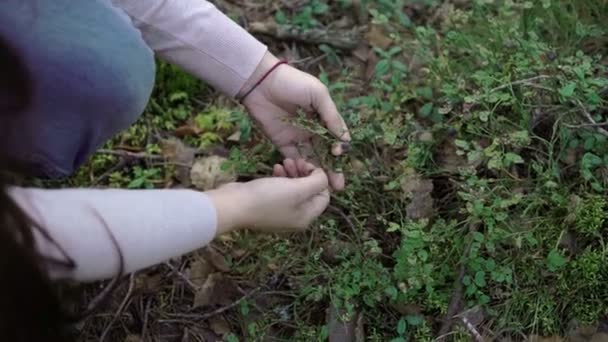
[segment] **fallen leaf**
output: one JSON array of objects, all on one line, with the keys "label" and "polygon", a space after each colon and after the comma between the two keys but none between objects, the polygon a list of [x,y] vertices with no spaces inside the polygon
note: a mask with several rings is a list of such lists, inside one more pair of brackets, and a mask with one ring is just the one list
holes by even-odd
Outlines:
[{"label": "fallen leaf", "polygon": [[329,264],[336,264],[340,262],[344,256],[347,256],[354,251],[354,247],[351,243],[343,241],[337,240],[335,241],[328,241],[322,245],[323,252],[322,250],[321,256],[322,260]]},{"label": "fallen leaf", "polygon": [[227,321],[224,317],[220,316],[214,316],[209,319],[208,323],[210,328],[212,329],[215,334],[222,336],[229,334],[231,332],[229,323]]},{"label": "fallen leaf", "polygon": [[195,285],[199,286],[203,285],[210,274],[213,273],[213,266],[204,258],[200,257],[193,261],[190,266],[189,278]]},{"label": "fallen leaf", "polygon": [[199,190],[206,191],[216,188],[224,184],[236,181],[236,174],[232,168],[223,169],[223,165],[227,160],[226,158],[215,156],[208,156],[210,157],[201,158],[196,160],[190,171],[190,178],[193,185]]},{"label": "fallen leaf", "polygon": [[[345,309],[338,309],[332,304],[327,316],[327,320],[329,333],[329,342],[354,342],[356,333],[355,331],[356,327],[356,321],[358,317],[357,312],[348,317]],[[342,320],[347,317],[346,321]]]},{"label": "fallen leaf", "polygon": [[135,290],[139,292],[148,293],[155,293],[161,288],[162,284],[163,278],[162,274],[157,274],[151,275],[143,273],[136,276],[135,282]]},{"label": "fallen leaf", "polygon": [[365,329],[364,325],[365,321],[364,313],[360,312],[357,319],[355,330],[355,341],[358,342],[362,342],[366,341],[365,334]]},{"label": "fallen leaf", "polygon": [[191,136],[197,136],[201,134],[202,130],[197,125],[192,122],[189,122],[185,125],[183,125],[175,129],[174,133],[176,136],[181,138]]},{"label": "fallen leaf", "polygon": [[446,139],[438,146],[435,158],[436,162],[440,169],[447,172],[452,173],[457,173],[460,168],[466,167],[475,163],[480,163],[484,161],[482,159],[471,161],[471,163],[468,162],[465,156],[461,156],[457,154],[457,148],[455,144],[453,139]]},{"label": "fallen leaf", "polygon": [[233,249],[231,252],[232,256],[236,259],[239,259],[243,257],[247,254],[247,251],[244,249],[236,248],[238,249]]},{"label": "fallen leaf", "polygon": [[411,201],[406,207],[406,213],[408,218],[413,219],[429,218],[433,214],[434,210],[433,206],[434,202],[431,194],[434,188],[433,183],[431,180],[424,179],[418,174],[410,170],[406,170],[407,175],[401,180],[401,188],[405,196],[411,199]]},{"label": "fallen leaf", "polygon": [[597,333],[592,336],[589,342],[608,342],[608,334],[604,333]]},{"label": "fallen leaf", "polygon": [[419,315],[423,312],[422,311],[421,307],[415,304],[403,304],[393,303],[392,302],[391,307],[398,311],[399,313],[405,316],[410,315]]},{"label": "fallen leaf", "polygon": [[365,37],[371,46],[379,48],[385,50],[391,45],[393,41],[388,35],[383,28],[379,25],[372,25],[369,31],[365,36]]},{"label": "fallen leaf", "polygon": [[241,138],[241,132],[242,131],[238,130],[235,132],[227,138],[228,141],[239,142]]},{"label": "fallen leaf", "polygon": [[177,178],[185,187],[190,186],[191,183],[190,178],[190,169],[193,164],[196,152],[196,149],[186,146],[180,139],[173,138],[160,141],[161,151],[164,158],[169,162],[175,164]]},{"label": "fallen leaf", "polygon": [[130,334],[125,337],[124,342],[141,342],[143,341],[141,337],[142,336],[131,334]]},{"label": "fallen leaf", "polygon": [[239,293],[235,284],[221,273],[214,273],[209,275],[202,286],[195,294],[192,308],[213,306],[220,305],[227,305],[231,304],[233,300],[239,296]]},{"label": "fallen leaf", "polygon": [[217,250],[212,247],[206,247],[202,252],[204,256],[217,270],[222,272],[226,272],[230,271],[230,267],[224,256],[217,251]]},{"label": "fallen leaf", "polygon": [[543,337],[536,335],[530,335],[527,341],[530,342],[562,342],[565,340],[564,339],[558,336]]}]

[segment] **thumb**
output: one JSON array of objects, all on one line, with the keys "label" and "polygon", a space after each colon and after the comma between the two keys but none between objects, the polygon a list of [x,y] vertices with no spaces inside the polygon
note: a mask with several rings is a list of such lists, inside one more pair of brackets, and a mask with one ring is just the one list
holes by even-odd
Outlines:
[{"label": "thumb", "polygon": [[309,176],[294,179],[296,189],[295,190],[298,194],[301,200],[307,200],[313,196],[318,194],[329,188],[329,181],[327,176],[323,170],[317,167]]}]

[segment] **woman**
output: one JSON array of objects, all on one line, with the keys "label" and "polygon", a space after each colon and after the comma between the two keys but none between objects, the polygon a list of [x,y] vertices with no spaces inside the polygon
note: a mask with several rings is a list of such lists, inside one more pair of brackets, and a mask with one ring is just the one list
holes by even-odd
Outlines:
[{"label": "woman", "polygon": [[[287,118],[301,108],[318,114],[330,131],[345,142],[350,140],[348,131],[326,89],[319,80],[280,62],[258,41],[207,2],[200,0],[131,0],[43,1],[3,0],[0,4],[0,162],[42,177],[58,178],[68,176],[108,139],[134,122],[146,106],[154,84],[154,54],[180,66],[227,95],[239,100],[286,158],[284,164],[274,166],[274,177],[232,184],[204,193],[187,190],[103,190],[81,189],[44,190],[4,186],[0,198],[0,249],[1,253],[0,339],[8,341],[58,341],[64,338],[58,328],[65,319],[58,310],[59,301],[51,289],[50,279],[97,280],[135,271],[204,246],[218,235],[244,227],[267,231],[305,229],[329,204],[329,188],[340,189],[345,185],[342,175],[325,173],[304,160],[310,136],[289,124]],[[335,155],[341,154],[341,144],[331,148]]]}]

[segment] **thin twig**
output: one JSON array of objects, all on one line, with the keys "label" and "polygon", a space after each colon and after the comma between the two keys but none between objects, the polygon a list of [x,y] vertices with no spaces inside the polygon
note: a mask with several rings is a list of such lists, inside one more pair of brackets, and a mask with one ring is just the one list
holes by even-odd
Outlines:
[{"label": "thin twig", "polygon": [[329,204],[328,209],[331,211],[337,214],[342,217],[342,218],[349,226],[353,232],[354,233],[356,233],[356,227],[352,221],[344,212],[344,211],[337,207]]},{"label": "thin twig", "polygon": [[476,342],[484,342],[483,338],[479,332],[475,327],[467,318],[463,316],[464,317],[460,317],[461,321],[462,321],[466,328],[474,338]]},{"label": "thin twig", "polygon": [[220,314],[233,308],[240,304],[243,301],[249,298],[259,291],[260,289],[261,288],[257,288],[247,293],[240,298],[234,302],[226,306],[225,306],[213,311],[199,316],[199,319],[204,320],[206,320],[216,315]]},{"label": "thin twig", "polygon": [[[438,334],[436,341],[442,341],[447,336],[451,329],[452,325],[452,319],[456,314],[460,307],[463,293],[463,286],[462,279],[464,278],[466,270],[466,264],[464,260],[460,264],[459,272],[457,277],[454,282],[454,290],[444,319]],[[469,230],[469,234],[477,231],[479,223],[470,224]],[[466,258],[471,248],[473,239],[470,239],[463,255]]]},{"label": "thin twig", "polygon": [[145,309],[144,315],[143,324],[141,335],[142,341],[146,341],[147,328],[149,316],[150,307],[151,307],[152,300],[153,299],[149,298],[146,304]]},{"label": "thin twig", "polygon": [[186,276],[168,261],[164,263],[168,268],[170,268],[172,273],[176,275],[181,279],[194,291],[198,291],[201,287],[195,284]]},{"label": "thin twig", "polygon": [[127,159],[123,158],[121,158],[114,166],[107,170],[101,175],[94,180],[91,185],[94,186],[100,183],[110,176],[113,173],[121,169],[127,165],[128,163]]},{"label": "thin twig", "polygon": [[607,130],[603,128],[596,122],[580,100],[576,99],[575,101],[576,103],[579,107],[584,116],[589,122],[589,124],[593,125],[599,133],[608,136],[608,130]]},{"label": "thin twig", "polygon": [[514,81],[497,87],[490,90],[490,92],[494,92],[500,90],[511,87],[511,86],[533,82],[542,79],[552,78],[548,75],[538,75],[536,76],[525,79]]},{"label": "thin twig", "polygon": [[129,159],[142,159],[161,160],[165,158],[160,155],[153,155],[148,153],[142,152],[132,152],[125,150],[117,150],[101,149],[96,151],[98,154],[102,154],[113,155]]},{"label": "thin twig", "polygon": [[132,294],[134,288],[135,280],[135,273],[131,273],[129,282],[129,286],[127,292],[120,305],[118,309],[115,313],[111,320],[107,325],[104,330],[99,339],[99,342],[103,342],[105,338],[109,332],[111,328],[117,319],[122,313],[126,306]]},{"label": "thin twig", "polygon": [[[184,319],[201,320],[205,320],[209,319],[209,318],[227,311],[235,307],[245,300],[249,298],[261,290],[257,288],[245,294],[241,297],[235,301],[230,304],[217,309],[208,313],[202,314],[192,314],[174,313],[170,313],[166,316],[172,317]],[[162,322],[166,322],[173,321],[166,319]]]}]

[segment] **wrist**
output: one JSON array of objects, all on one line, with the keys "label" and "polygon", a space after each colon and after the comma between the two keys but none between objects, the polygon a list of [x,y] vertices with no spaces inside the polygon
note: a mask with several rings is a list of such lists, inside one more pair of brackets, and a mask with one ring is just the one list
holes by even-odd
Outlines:
[{"label": "wrist", "polygon": [[279,59],[271,53],[267,51],[261,61],[258,65],[254,71],[244,84],[237,94],[237,98],[241,98],[243,96],[254,87],[257,82],[274,66],[279,62]]},{"label": "wrist", "polygon": [[215,207],[217,219],[216,237],[230,232],[236,230],[244,228],[248,225],[249,216],[247,206],[243,204],[246,202],[244,191],[242,189],[242,185],[238,183],[231,183],[220,188],[206,192]]}]

